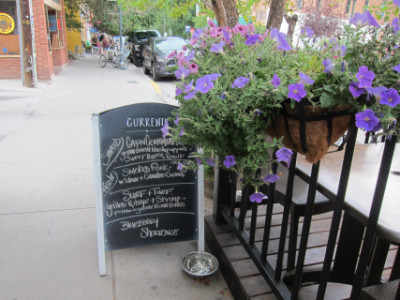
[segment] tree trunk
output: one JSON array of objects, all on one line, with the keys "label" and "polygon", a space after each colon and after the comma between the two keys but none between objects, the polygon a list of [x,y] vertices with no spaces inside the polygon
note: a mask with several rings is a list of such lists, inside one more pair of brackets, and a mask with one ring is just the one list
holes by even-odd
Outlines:
[{"label": "tree trunk", "polygon": [[21,21],[20,19],[21,27],[20,34],[22,35],[22,39],[23,43],[21,50],[21,54],[23,58],[23,68],[24,72],[23,79],[23,86],[31,88],[35,87],[33,79],[33,59],[32,54],[33,56],[32,45],[32,36],[30,18],[30,13],[29,4],[28,0],[19,0],[21,7]]},{"label": "tree trunk", "polygon": [[285,0],[272,0],[271,2],[269,14],[266,28],[269,29],[277,28],[279,31],[280,29],[283,18],[284,12]]},{"label": "tree trunk", "polygon": [[238,12],[236,6],[236,1],[234,0],[222,0],[225,9],[225,13],[228,27],[232,28],[237,24],[238,24],[239,19]]},{"label": "tree trunk", "polygon": [[211,0],[212,5],[214,13],[215,13],[218,24],[218,26],[222,27],[227,26],[227,20],[224,7],[222,0]]},{"label": "tree trunk", "polygon": [[298,20],[298,16],[295,14],[294,14],[291,16],[290,16],[287,14],[284,15],[285,19],[289,25],[288,28],[287,36],[289,40],[293,41],[293,37],[296,24]]}]

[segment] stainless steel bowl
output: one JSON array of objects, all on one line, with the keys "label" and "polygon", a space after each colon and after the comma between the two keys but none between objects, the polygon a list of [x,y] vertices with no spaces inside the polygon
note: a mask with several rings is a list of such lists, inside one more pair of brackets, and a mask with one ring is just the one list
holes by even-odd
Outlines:
[{"label": "stainless steel bowl", "polygon": [[192,277],[199,278],[205,278],[210,276],[218,270],[218,261],[212,254],[205,252],[191,252],[186,254],[182,261],[182,267],[185,272]]}]

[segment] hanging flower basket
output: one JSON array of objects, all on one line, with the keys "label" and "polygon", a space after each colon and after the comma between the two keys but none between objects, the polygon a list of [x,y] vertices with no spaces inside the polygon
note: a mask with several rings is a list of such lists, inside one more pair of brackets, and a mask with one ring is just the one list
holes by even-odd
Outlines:
[{"label": "hanging flower basket", "polygon": [[288,102],[283,104],[282,113],[275,118],[272,124],[266,130],[267,135],[278,138],[284,136],[283,143],[286,147],[304,155],[309,162],[314,163],[321,159],[327,152],[329,147],[339,139],[349,128],[354,118],[354,113],[350,111],[350,106],[324,108],[312,106],[310,102],[304,104],[302,100],[292,109]]}]

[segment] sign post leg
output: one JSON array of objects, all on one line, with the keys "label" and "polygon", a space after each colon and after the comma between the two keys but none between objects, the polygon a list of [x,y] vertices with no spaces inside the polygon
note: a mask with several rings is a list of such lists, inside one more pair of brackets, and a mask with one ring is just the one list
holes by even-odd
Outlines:
[{"label": "sign post leg", "polygon": [[96,216],[97,232],[98,252],[98,256],[99,276],[106,276],[106,260],[105,255],[104,234],[103,211],[103,207],[101,181],[100,155],[100,144],[99,121],[99,115],[94,113],[92,118],[93,140],[94,162],[95,199],[96,197]]},{"label": "sign post leg", "polygon": [[205,250],[205,246],[204,225],[204,173],[203,166],[201,165],[198,170],[198,223],[198,228],[199,232],[198,241],[198,251],[200,252],[204,252]]}]

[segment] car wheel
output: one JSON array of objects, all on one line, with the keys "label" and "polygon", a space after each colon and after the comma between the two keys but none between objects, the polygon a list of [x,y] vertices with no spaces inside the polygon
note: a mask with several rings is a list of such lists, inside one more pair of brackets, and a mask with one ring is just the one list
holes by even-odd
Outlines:
[{"label": "car wheel", "polygon": [[146,67],[144,61],[143,63],[143,70],[144,74],[149,75],[150,73],[150,72]]},{"label": "car wheel", "polygon": [[153,62],[152,69],[152,77],[154,81],[158,81],[160,78],[160,77],[157,73],[156,68],[154,63]]}]

